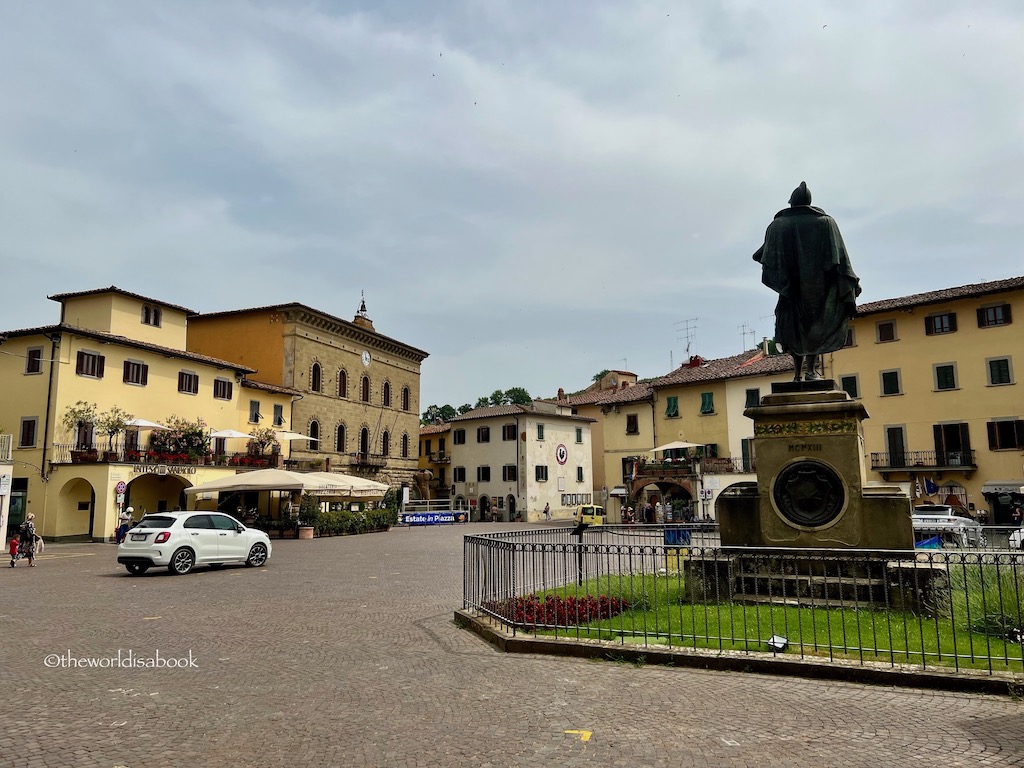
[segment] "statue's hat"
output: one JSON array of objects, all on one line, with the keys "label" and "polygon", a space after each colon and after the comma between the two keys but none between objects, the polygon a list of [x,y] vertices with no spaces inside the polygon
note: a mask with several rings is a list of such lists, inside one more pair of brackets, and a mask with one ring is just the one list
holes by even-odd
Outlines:
[{"label": "statue's hat", "polygon": [[811,194],[805,182],[802,181],[798,187],[793,192],[789,200],[790,205],[796,206],[799,205],[810,205],[811,201]]}]

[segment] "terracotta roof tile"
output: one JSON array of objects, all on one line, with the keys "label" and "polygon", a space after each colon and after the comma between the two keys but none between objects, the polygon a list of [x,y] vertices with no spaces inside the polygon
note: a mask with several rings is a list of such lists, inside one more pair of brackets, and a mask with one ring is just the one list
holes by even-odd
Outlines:
[{"label": "terracotta roof tile", "polygon": [[490,406],[473,410],[453,418],[450,422],[497,417],[511,415],[520,415],[527,414],[589,422],[596,421],[592,418],[557,413],[555,406],[569,407],[567,401],[547,400],[536,400],[530,406],[514,405],[508,405]]},{"label": "terracotta roof tile", "polygon": [[259,381],[244,377],[240,383],[242,387],[274,393],[293,395],[299,396],[304,394],[303,392],[290,388]]},{"label": "terracotta roof tile", "polygon": [[652,390],[651,385],[649,381],[641,381],[633,385],[613,391],[605,391],[605,396],[596,403],[601,405],[608,404],[618,404],[643,401],[651,398]]},{"label": "terracotta roof tile", "polygon": [[449,431],[451,428],[450,424],[443,423],[441,424],[432,424],[420,426],[419,435],[423,436],[443,433]]},{"label": "terracotta roof tile", "polygon": [[429,353],[374,330],[357,325],[353,322],[298,302],[285,303],[213,312],[196,313],[196,319],[215,318],[256,312],[298,310],[302,310],[350,328],[362,333],[367,333],[384,341],[397,345],[425,358],[429,356]]},{"label": "terracotta roof tile", "polygon": [[256,370],[236,363],[196,353],[141,341],[127,337],[79,327],[67,323],[45,326],[2,332],[9,337],[38,335],[49,333],[72,333],[85,337],[145,350],[152,351],[166,356],[190,360],[245,373],[255,373]]},{"label": "terracotta roof tile", "polygon": [[866,303],[857,307],[857,315],[866,315],[913,307],[943,303],[959,299],[977,297],[1024,288],[1024,276],[967,285]]},{"label": "terracotta roof tile", "polygon": [[148,297],[139,294],[124,290],[112,285],[108,287],[76,292],[67,292],[48,296],[47,298],[58,302],[62,302],[67,299],[85,296],[97,295],[101,295],[105,293],[115,293],[134,298],[139,299],[145,302],[180,311],[188,315],[194,315],[196,311],[161,300]]},{"label": "terracotta roof tile", "polygon": [[674,385],[725,380],[758,375],[771,375],[793,371],[793,361],[790,355],[779,355],[767,356],[759,349],[753,349],[730,357],[705,361],[701,366],[695,367],[682,366],[666,376],[653,380],[650,385],[655,388]]}]

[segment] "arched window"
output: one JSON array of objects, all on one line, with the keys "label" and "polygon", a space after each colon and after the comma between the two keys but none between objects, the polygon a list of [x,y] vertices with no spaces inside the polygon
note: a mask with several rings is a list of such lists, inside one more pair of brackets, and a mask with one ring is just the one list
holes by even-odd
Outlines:
[{"label": "arched window", "polygon": [[363,376],[361,382],[361,400],[364,402],[370,402],[370,382],[368,376]]},{"label": "arched window", "polygon": [[319,450],[320,426],[318,421],[314,420],[310,422],[308,435],[309,433],[308,450]]},{"label": "arched window", "polygon": [[382,399],[382,403],[384,407],[391,407],[391,386],[389,382],[384,382],[383,387]]},{"label": "arched window", "polygon": [[402,411],[410,411],[410,392],[408,387],[403,387],[402,392]]},{"label": "arched window", "polygon": [[369,454],[369,433],[368,428],[365,427],[360,430],[359,452],[363,454]]},{"label": "arched window", "polygon": [[311,390],[315,392],[320,392],[322,383],[322,369],[320,363],[313,363],[311,371],[310,386]]},{"label": "arched window", "polygon": [[390,456],[390,434],[388,431],[384,431],[382,435],[381,452],[382,456]]},{"label": "arched window", "polygon": [[346,449],[346,434],[345,427],[343,424],[338,426],[336,432],[336,445],[335,450],[340,453],[344,453]]},{"label": "arched window", "polygon": [[342,398],[348,398],[347,388],[347,372],[343,369],[339,371],[338,378],[338,396]]},{"label": "arched window", "polygon": [[403,433],[401,441],[401,454],[402,458],[409,458],[409,454],[410,442],[408,433]]}]

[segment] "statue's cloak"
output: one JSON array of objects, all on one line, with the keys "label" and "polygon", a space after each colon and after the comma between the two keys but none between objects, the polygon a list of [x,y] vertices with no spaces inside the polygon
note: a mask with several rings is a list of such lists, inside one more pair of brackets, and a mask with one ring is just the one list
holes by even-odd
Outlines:
[{"label": "statue's cloak", "polygon": [[762,264],[762,282],[778,293],[775,338],[787,352],[798,355],[814,355],[838,350],[845,345],[849,321],[856,311],[855,299],[861,292],[859,280],[852,267],[840,232],[834,220],[821,209],[807,205],[796,205],[778,212],[766,232],[765,243],[752,257]]}]

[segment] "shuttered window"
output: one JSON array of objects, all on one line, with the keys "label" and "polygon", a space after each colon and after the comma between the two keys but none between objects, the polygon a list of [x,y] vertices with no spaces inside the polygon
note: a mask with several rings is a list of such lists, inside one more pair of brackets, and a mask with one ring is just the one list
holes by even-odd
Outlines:
[{"label": "shuttered window", "polygon": [[103,378],[105,360],[104,356],[95,353],[84,351],[77,352],[76,371],[78,375],[97,378]]},{"label": "shuttered window", "polygon": [[125,383],[143,386],[148,385],[148,365],[139,361],[125,360],[123,370],[123,380]]}]

